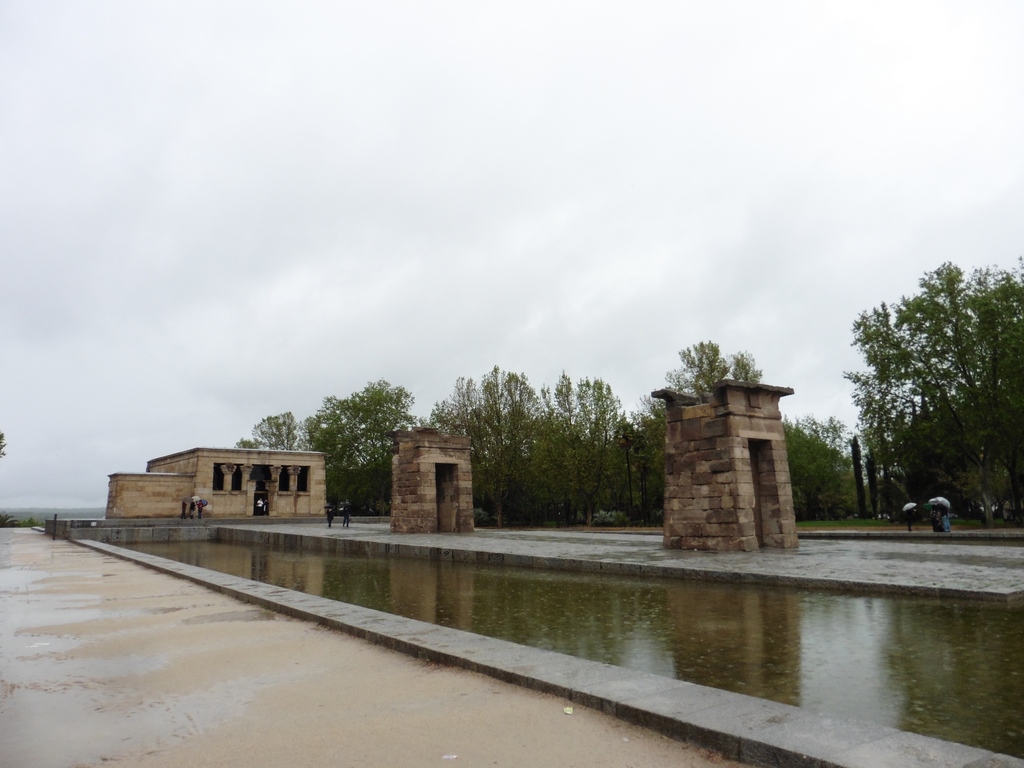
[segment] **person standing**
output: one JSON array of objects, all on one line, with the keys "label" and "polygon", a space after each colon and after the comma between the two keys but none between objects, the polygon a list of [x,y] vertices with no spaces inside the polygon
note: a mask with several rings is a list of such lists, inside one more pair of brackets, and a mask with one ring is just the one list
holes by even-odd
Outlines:
[{"label": "person standing", "polygon": [[328,523],[328,527],[331,528],[333,520],[335,516],[335,508],[333,504],[328,504],[325,509]]},{"label": "person standing", "polygon": [[350,517],[350,505],[348,501],[344,501],[342,504],[343,520],[342,524],[345,528],[349,527]]}]

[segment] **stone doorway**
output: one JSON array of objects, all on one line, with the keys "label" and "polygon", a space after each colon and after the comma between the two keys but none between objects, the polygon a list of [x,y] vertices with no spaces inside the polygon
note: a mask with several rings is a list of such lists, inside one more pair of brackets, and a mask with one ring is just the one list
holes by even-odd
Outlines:
[{"label": "stone doorway", "polygon": [[435,467],[435,479],[438,532],[455,532],[458,506],[457,464],[437,463]]},{"label": "stone doorway", "polygon": [[757,544],[758,548],[762,548],[764,544],[764,527],[763,512],[764,508],[762,475],[767,463],[761,460],[762,453],[767,447],[767,441],[755,440],[749,440],[748,448],[753,489],[753,519]]},{"label": "stone doorway", "polygon": [[269,494],[265,491],[258,490],[254,492],[252,512],[253,516],[265,516],[269,515]]}]

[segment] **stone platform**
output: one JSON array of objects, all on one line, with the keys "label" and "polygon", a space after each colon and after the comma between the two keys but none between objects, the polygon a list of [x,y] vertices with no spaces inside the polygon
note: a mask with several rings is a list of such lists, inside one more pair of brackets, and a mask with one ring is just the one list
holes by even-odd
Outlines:
[{"label": "stone platform", "polygon": [[[489,638],[223,574],[94,541],[82,541],[87,546],[203,585],[246,602],[330,627],[421,659],[458,667],[559,696],[752,765],[830,768],[948,767],[967,768],[1024,767],[1023,760],[878,725],[830,717],[795,707]],[[715,555],[662,550],[659,536],[542,532],[479,532],[467,535],[393,535],[377,526],[314,530],[307,526],[238,526],[220,529],[223,534],[251,535],[271,543],[311,549],[380,549],[390,554],[613,572],[796,583],[846,589],[943,590],[1005,600],[1022,590],[1021,549],[983,548],[956,545],[820,542],[798,549]],[[982,589],[966,587],[971,578],[988,579]],[[943,571],[948,577],[941,583],[929,583]]]},{"label": "stone platform", "polygon": [[770,584],[871,594],[936,597],[1016,603],[1024,601],[1024,547],[970,545],[972,534],[956,540],[935,538],[922,534],[918,540],[816,539],[802,539],[799,550],[766,549],[752,552],[714,553],[663,549],[660,534],[602,533],[551,531],[478,530],[470,534],[391,534],[384,526],[356,524],[347,529],[281,524],[270,528],[260,525],[229,525],[226,530],[259,531],[284,546],[320,549],[288,539],[292,536],[338,540],[337,551],[373,551],[383,554],[554,569],[659,577]]}]

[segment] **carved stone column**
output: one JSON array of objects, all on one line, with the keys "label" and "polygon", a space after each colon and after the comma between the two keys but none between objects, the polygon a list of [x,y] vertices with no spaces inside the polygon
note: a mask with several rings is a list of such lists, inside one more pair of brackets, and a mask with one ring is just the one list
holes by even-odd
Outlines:
[{"label": "carved stone column", "polygon": [[225,485],[224,490],[228,492],[232,491],[233,481],[233,476],[236,468],[236,464],[222,464],[221,469]]},{"label": "carved stone column", "polygon": [[297,503],[298,503],[298,478],[301,472],[301,466],[289,466],[288,470],[290,477],[290,486],[292,493],[292,515],[293,517],[298,515]]},{"label": "carved stone column", "polygon": [[254,495],[254,483],[251,478],[253,465],[249,464],[243,464],[241,468],[242,472],[242,484],[245,497],[243,512],[244,516],[251,516],[253,513]]},{"label": "carved stone column", "polygon": [[275,503],[275,509],[279,491],[279,480],[283,465],[271,465],[270,470],[270,478],[267,484],[268,500],[268,515],[270,514],[269,505],[271,497]]}]

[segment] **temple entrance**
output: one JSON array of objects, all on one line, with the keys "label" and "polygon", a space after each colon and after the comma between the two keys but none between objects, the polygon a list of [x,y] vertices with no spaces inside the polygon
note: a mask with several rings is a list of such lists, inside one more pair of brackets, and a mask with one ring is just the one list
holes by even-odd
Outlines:
[{"label": "temple entrance", "polygon": [[269,515],[269,495],[266,491],[258,490],[254,492],[253,503],[253,507],[252,512],[253,516],[265,516]]},{"label": "temple entrance", "polygon": [[457,471],[459,465],[437,463],[435,467],[435,481],[437,512],[437,532],[456,532],[456,515],[458,504]]},{"label": "temple entrance", "polygon": [[762,466],[767,463],[762,460],[762,454],[768,445],[767,441],[749,440],[749,453],[754,496],[753,511],[753,519],[757,544],[758,548],[763,548],[764,544],[763,499]]}]

